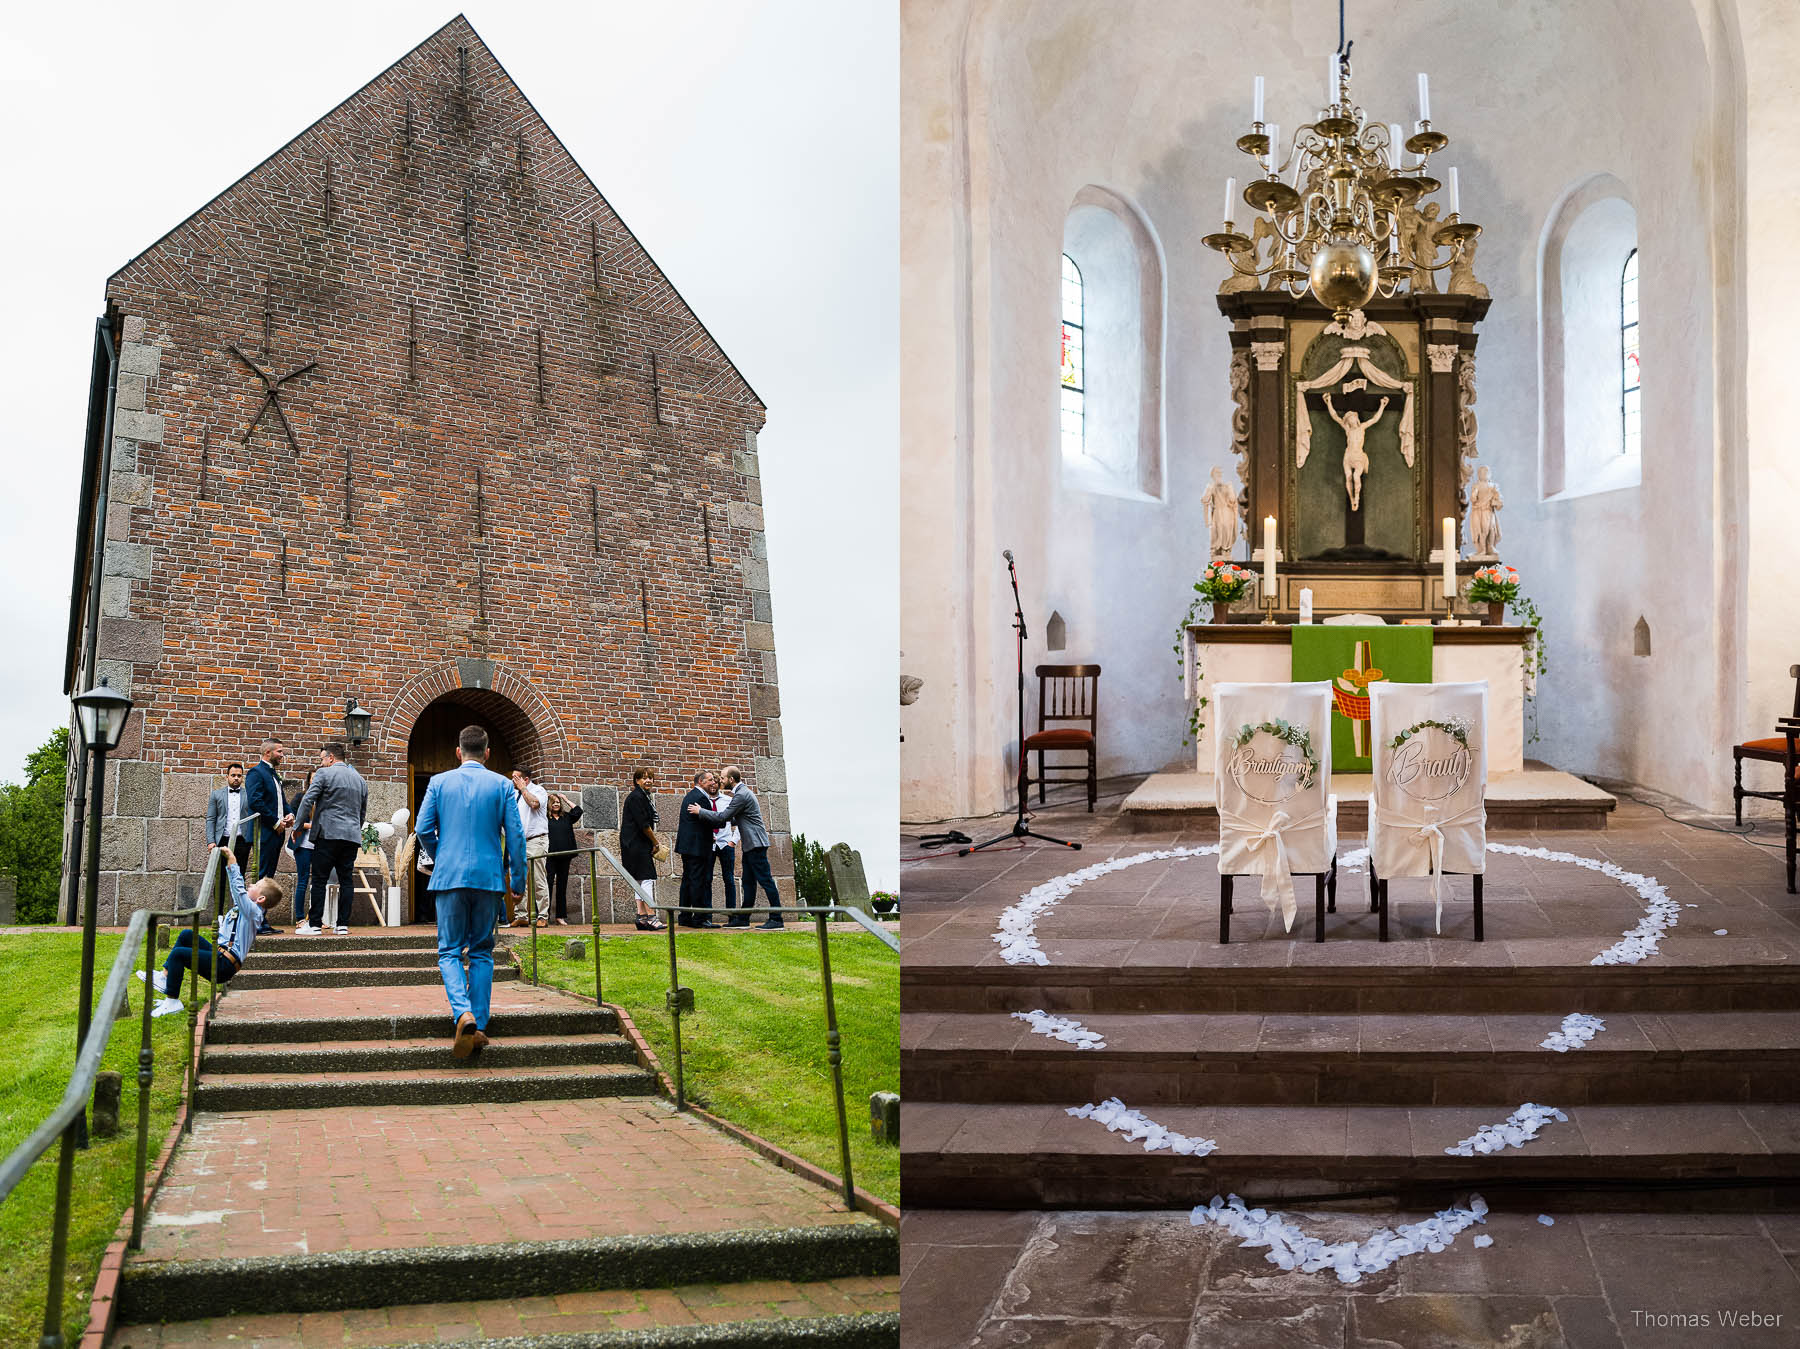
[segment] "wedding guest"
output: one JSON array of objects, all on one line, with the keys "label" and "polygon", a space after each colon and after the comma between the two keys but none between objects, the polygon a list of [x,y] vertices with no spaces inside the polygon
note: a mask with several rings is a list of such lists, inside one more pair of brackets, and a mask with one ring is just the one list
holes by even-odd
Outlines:
[{"label": "wedding guest", "polygon": [[[737,826],[729,822],[721,825],[713,831],[714,860],[721,873],[725,894],[725,906],[728,916],[726,925],[730,927],[749,927],[748,910],[751,906],[751,899],[747,894],[744,905],[746,912],[742,914],[735,912],[738,906],[738,889],[735,876],[736,850],[740,837]],[[712,809],[722,811],[729,800],[729,795],[715,788],[712,794]]]},{"label": "wedding guest", "polygon": [[292,824],[292,818],[287,812],[279,775],[285,752],[283,742],[272,734],[262,741],[259,760],[246,775],[243,804],[246,811],[259,816],[256,825],[258,860],[257,880],[273,875],[278,865],[281,837]]},{"label": "wedding guest", "polygon": [[245,770],[241,763],[233,762],[226,766],[226,785],[213,790],[209,796],[205,827],[208,846],[226,845],[231,849],[240,869],[248,865],[250,845],[242,826],[246,811],[243,803]]},{"label": "wedding guest", "polygon": [[[298,820],[288,834],[289,848],[295,861],[296,873],[295,896],[295,915],[297,922],[304,922],[309,880],[314,853],[312,834],[313,820]],[[306,790],[310,788],[316,770],[308,770],[301,789],[300,799],[304,799]]]},{"label": "wedding guest", "polygon": [[730,789],[730,799],[722,810],[714,811],[683,801],[688,815],[713,826],[734,821],[740,825],[743,850],[743,883],[745,907],[754,907],[758,886],[767,894],[772,913],[769,920],[757,926],[763,929],[778,930],[785,926],[780,912],[781,900],[766,858],[770,840],[762,819],[757,799],[742,779],[741,769],[734,765],[723,769],[724,784]]},{"label": "wedding guest", "polygon": [[295,815],[308,820],[315,854],[308,922],[296,928],[297,935],[319,935],[323,930],[326,890],[330,877],[335,873],[339,888],[335,935],[347,936],[355,893],[355,859],[362,846],[369,788],[359,773],[347,762],[348,748],[341,742],[329,742],[321,750],[317,769]]},{"label": "wedding guest", "polygon": [[535,897],[538,924],[548,923],[550,915],[548,882],[542,860],[549,850],[548,823],[546,808],[547,792],[535,784],[529,771],[516,768],[510,777],[518,799],[518,808],[524,834],[529,895],[521,894],[511,926],[520,927],[530,924],[531,898]]},{"label": "wedding guest", "polygon": [[574,856],[557,854],[571,854],[578,847],[574,827],[584,813],[581,805],[559,793],[551,792],[547,806],[549,854],[547,861],[553,903],[554,923],[567,926],[568,879]]},{"label": "wedding guest", "polygon": [[[243,967],[268,909],[279,904],[284,896],[279,884],[271,878],[261,878],[246,887],[241,870],[228,845],[220,845],[214,850],[225,854],[224,870],[234,906],[220,918],[216,962],[214,948],[204,935],[191,928],[178,933],[161,970],[154,972],[149,982],[162,997],[150,1010],[154,1018],[185,1011],[179,996],[186,971],[194,970],[196,996],[201,976],[215,977],[220,984],[229,981]],[[140,969],[138,979],[146,978]]]},{"label": "wedding guest", "polygon": [[[702,827],[695,817],[702,808],[711,809],[717,780],[711,771],[702,769],[694,775],[694,784],[682,800],[675,847],[682,860],[680,925],[692,928],[713,928],[719,926],[711,920],[712,896],[713,839],[711,827]],[[715,825],[717,820],[708,820],[707,826]]]},{"label": "wedding guest", "polygon": [[657,876],[655,865],[661,845],[654,829],[657,817],[650,791],[654,784],[654,771],[648,767],[640,767],[633,771],[633,785],[622,806],[620,826],[621,860],[624,869],[637,882],[635,926],[640,930],[662,930],[666,925],[659,919],[653,906],[654,893],[653,888]]},{"label": "wedding guest", "polygon": [[[433,858],[429,888],[436,901],[439,967],[454,1023],[453,1056],[464,1059],[487,1044],[496,922],[505,893],[518,894],[525,890],[526,850],[516,792],[506,779],[484,767],[490,745],[487,731],[473,724],[460,731],[457,749],[458,769],[432,776],[418,814],[418,845]],[[462,963],[465,948],[469,961],[466,977]]]}]

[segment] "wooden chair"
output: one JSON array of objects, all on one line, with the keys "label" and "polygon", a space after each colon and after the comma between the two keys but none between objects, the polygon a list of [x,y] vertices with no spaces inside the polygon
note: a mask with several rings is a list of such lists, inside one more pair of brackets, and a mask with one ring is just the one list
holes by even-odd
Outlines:
[{"label": "wooden chair", "polygon": [[1323,942],[1326,912],[1335,912],[1337,859],[1336,797],[1330,793],[1332,692],[1329,682],[1308,683],[1225,683],[1214,686],[1212,703],[1218,728],[1215,737],[1215,788],[1219,819],[1220,943],[1228,944],[1235,876],[1258,875],[1265,905],[1282,913],[1285,930],[1291,930],[1295,910],[1292,877],[1310,874],[1314,879],[1314,941]]},{"label": "wooden chair", "polygon": [[[1028,774],[1030,754],[1038,754],[1037,784],[1040,804],[1044,804],[1047,781],[1079,781],[1084,775],[1087,786],[1088,812],[1093,812],[1097,796],[1097,686],[1101,671],[1100,665],[1040,665],[1034,668],[1039,681],[1039,729],[1025,738],[1020,754]],[[1046,764],[1044,754],[1057,751],[1086,752],[1085,768],[1076,764]],[[1048,722],[1084,722],[1086,726],[1047,727]],[[1059,771],[1067,776],[1052,779],[1050,773]],[[1027,791],[1033,779],[1027,776],[1024,784]]]},{"label": "wooden chair", "polygon": [[1388,941],[1388,886],[1391,877],[1431,877],[1441,932],[1442,876],[1467,873],[1473,880],[1474,941],[1484,940],[1482,903],[1485,863],[1486,683],[1418,684],[1381,681],[1370,685],[1373,788],[1369,803],[1368,830],[1371,907],[1379,915],[1378,940]]},{"label": "wooden chair", "polygon": [[[1785,801],[1792,781],[1791,764],[1786,758],[1790,745],[1783,735],[1778,735],[1751,740],[1734,746],[1734,808],[1736,824],[1743,825],[1742,802],[1746,796],[1781,802]],[[1742,766],[1746,759],[1780,764],[1788,761],[1790,771],[1780,790],[1771,792],[1745,789],[1742,785]],[[1792,718],[1783,720],[1800,720],[1800,665],[1790,666],[1789,675],[1795,679],[1795,697]]]},{"label": "wooden chair", "polygon": [[1784,799],[1786,883],[1788,894],[1796,893],[1797,836],[1800,832],[1800,717],[1779,719],[1783,730],[1784,752]]}]

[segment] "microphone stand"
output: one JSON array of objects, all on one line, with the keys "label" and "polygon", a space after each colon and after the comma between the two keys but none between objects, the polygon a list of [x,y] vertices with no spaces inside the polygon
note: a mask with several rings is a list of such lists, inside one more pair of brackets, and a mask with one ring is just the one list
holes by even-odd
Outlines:
[{"label": "microphone stand", "polygon": [[964,857],[1010,838],[1031,838],[1080,851],[1082,844],[1055,838],[1032,830],[1028,825],[1027,802],[1028,776],[1025,746],[1025,680],[1023,670],[1023,645],[1027,635],[1018,586],[1016,568],[1009,550],[1005,556],[1015,602],[1014,628],[1016,635],[1017,679],[1017,715],[1019,758],[1017,815],[1009,831],[980,843],[959,849],[958,856]]}]

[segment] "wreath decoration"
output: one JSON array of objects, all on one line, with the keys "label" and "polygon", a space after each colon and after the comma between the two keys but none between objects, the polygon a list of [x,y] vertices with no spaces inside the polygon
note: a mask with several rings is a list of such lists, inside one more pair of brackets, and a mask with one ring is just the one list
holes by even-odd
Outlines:
[{"label": "wreath decoration", "polygon": [[1275,719],[1253,725],[1245,724],[1240,727],[1233,741],[1233,749],[1241,749],[1259,732],[1266,733],[1300,750],[1306,768],[1298,786],[1303,790],[1311,787],[1317,779],[1320,763],[1312,743],[1310,732],[1306,727],[1292,725],[1284,719]]},{"label": "wreath decoration", "polygon": [[1470,726],[1467,721],[1459,718],[1446,722],[1433,719],[1423,720],[1398,733],[1390,742],[1390,748],[1399,748],[1407,739],[1424,730],[1434,728],[1448,734],[1465,750],[1470,750],[1469,737]]}]

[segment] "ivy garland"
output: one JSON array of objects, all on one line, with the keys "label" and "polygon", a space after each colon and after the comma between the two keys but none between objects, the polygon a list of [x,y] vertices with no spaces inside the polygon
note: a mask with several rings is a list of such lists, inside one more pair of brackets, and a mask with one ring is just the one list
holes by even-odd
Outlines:
[{"label": "ivy garland", "polygon": [[[1208,601],[1204,594],[1196,594],[1177,629],[1173,650],[1178,668],[1177,681],[1185,684],[1185,647],[1188,627],[1196,622],[1201,604]],[[1201,713],[1211,700],[1202,695],[1198,695],[1188,710],[1186,731],[1183,741],[1184,746],[1197,742],[1201,731],[1206,727]],[[1199,683],[1203,678],[1196,651],[1195,666],[1195,683]],[[1200,592],[1200,584],[1196,581],[1195,590]]]},{"label": "ivy garland", "polygon": [[1511,605],[1521,624],[1535,629],[1524,653],[1524,676],[1527,690],[1526,701],[1530,708],[1530,728],[1527,743],[1536,743],[1539,739],[1537,724],[1536,703],[1537,682],[1547,669],[1546,651],[1542,618],[1536,603],[1521,593]]},{"label": "ivy garland", "polygon": [[1307,728],[1293,725],[1282,718],[1254,725],[1243,724],[1234,738],[1233,748],[1241,748],[1260,732],[1267,733],[1300,750],[1304,758],[1306,770],[1299,784],[1303,790],[1311,787],[1316,780],[1320,765]]},{"label": "ivy garland", "polygon": [[1460,721],[1446,722],[1433,719],[1428,719],[1417,723],[1394,736],[1390,743],[1390,748],[1399,748],[1405,740],[1424,729],[1433,728],[1443,731],[1457,741],[1465,750],[1469,749],[1468,726]]}]

